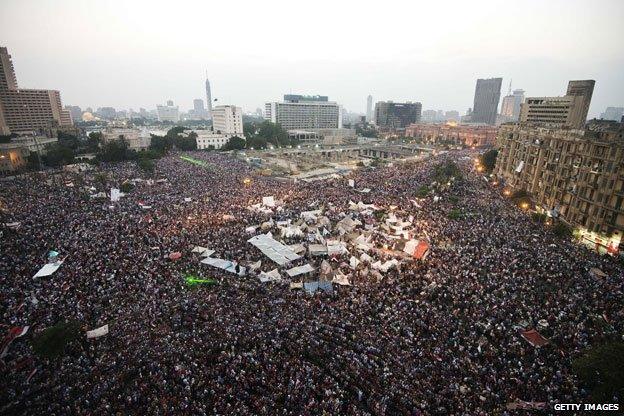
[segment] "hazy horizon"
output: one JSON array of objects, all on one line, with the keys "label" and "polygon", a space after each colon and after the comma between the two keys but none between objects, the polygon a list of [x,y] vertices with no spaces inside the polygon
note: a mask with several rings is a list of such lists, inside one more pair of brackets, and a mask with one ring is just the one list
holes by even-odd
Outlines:
[{"label": "hazy horizon", "polygon": [[311,5],[280,1],[223,3],[138,1],[127,4],[120,1],[60,1],[4,0],[0,8],[0,46],[6,46],[11,53],[20,88],[60,89],[63,105],[86,107],[112,106],[118,109],[151,109],[171,98],[183,111],[192,108],[194,98],[205,99],[204,82],[207,70],[213,97],[223,103],[240,105],[246,111],[254,111],[268,101],[281,100],[283,93],[325,94],[351,112],[365,112],[368,94],[376,100],[420,101],[424,109],[458,110],[462,115],[472,105],[476,78],[503,77],[501,96],[506,95],[510,79],[514,79],[512,89],[524,89],[527,96],[564,95],[569,79],[592,79],[597,80],[589,116],[597,116],[608,106],[624,106],[624,55],[622,51],[624,2],[616,0],[582,1],[483,1],[471,2],[449,1],[433,4],[388,2],[317,2]]}]

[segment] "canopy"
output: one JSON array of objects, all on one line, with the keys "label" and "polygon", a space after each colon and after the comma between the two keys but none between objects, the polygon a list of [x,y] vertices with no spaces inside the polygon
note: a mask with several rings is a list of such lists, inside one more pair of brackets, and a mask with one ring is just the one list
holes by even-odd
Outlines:
[{"label": "canopy", "polygon": [[286,270],[286,272],[290,277],[294,277],[303,274],[311,272],[315,270],[310,264],[305,264],[305,265],[292,268],[288,270]]},{"label": "canopy", "polygon": [[310,244],[308,249],[311,256],[319,256],[326,255],[327,253],[327,248],[325,245],[321,244]]},{"label": "canopy", "polygon": [[[201,263],[206,264],[213,267],[221,269],[233,274],[236,274],[236,269],[237,263],[223,259],[208,257],[201,261]],[[244,276],[246,272],[245,267],[239,265],[239,271],[238,276]]]},{"label": "canopy", "polygon": [[102,336],[108,334],[109,331],[108,324],[105,325],[100,327],[93,330],[89,331],[86,332],[86,336],[88,339],[93,338],[101,337]]},{"label": "canopy", "polygon": [[275,201],[273,196],[269,196],[267,197],[263,197],[262,202],[262,204],[268,207],[275,207]]},{"label": "canopy", "polygon": [[39,277],[43,277],[51,275],[57,271],[57,270],[63,262],[64,261],[59,261],[52,263],[48,263],[45,265],[33,276],[34,278]]},{"label": "canopy", "polygon": [[248,242],[255,246],[274,262],[281,266],[282,266],[292,261],[301,258],[293,250],[281,243],[275,240],[269,235],[261,234],[248,240]]},{"label": "canopy", "polygon": [[525,340],[531,344],[536,347],[540,347],[545,345],[550,342],[545,338],[537,331],[534,329],[530,329],[525,331],[521,331],[520,333]]},{"label": "canopy", "polygon": [[261,272],[259,278],[260,281],[264,283],[266,282],[275,281],[280,281],[283,279],[282,278],[277,268],[276,268],[267,273],[268,272]]}]

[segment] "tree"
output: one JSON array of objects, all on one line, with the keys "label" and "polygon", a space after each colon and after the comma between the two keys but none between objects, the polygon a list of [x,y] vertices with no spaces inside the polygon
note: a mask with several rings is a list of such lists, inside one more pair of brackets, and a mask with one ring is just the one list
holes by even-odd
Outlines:
[{"label": "tree", "polygon": [[562,238],[569,238],[573,235],[572,230],[569,225],[561,221],[558,221],[553,227],[553,233],[559,237]]},{"label": "tree", "polygon": [[129,150],[127,141],[122,138],[114,140],[111,140],[107,142],[102,146],[98,152],[97,156],[98,160],[106,162],[113,162],[127,160],[131,154],[127,151]]},{"label": "tree", "polygon": [[600,345],[594,346],[588,349],[583,355],[572,362],[572,368],[583,383],[592,389],[591,394],[592,401],[603,403],[611,403],[615,397],[624,398],[624,343],[620,341],[615,341]]},{"label": "tree", "polygon": [[53,167],[57,167],[73,163],[74,157],[74,153],[72,149],[64,146],[58,143],[54,143],[46,146],[46,154],[44,157],[45,164]]},{"label": "tree", "polygon": [[248,148],[259,149],[265,149],[267,146],[267,141],[265,138],[258,136],[254,136],[252,137],[247,139],[247,146]]},{"label": "tree", "polygon": [[41,357],[49,359],[53,359],[59,357],[64,351],[67,346],[80,337],[80,327],[78,323],[74,321],[69,322],[59,322],[51,327],[47,328],[33,339],[32,344],[34,352]]},{"label": "tree", "polygon": [[243,126],[243,131],[245,138],[249,139],[254,136],[256,135],[256,124],[252,122],[245,122]]},{"label": "tree", "polygon": [[177,135],[174,139],[175,146],[181,150],[197,150],[197,140],[196,142],[197,135],[195,132],[191,132],[187,137]]},{"label": "tree", "polygon": [[279,146],[290,145],[290,140],[288,134],[279,124],[268,121],[264,121],[260,126],[258,130],[258,136],[264,138],[269,143]]},{"label": "tree", "polygon": [[100,132],[90,132],[86,141],[86,150],[89,152],[97,152],[97,151],[102,140],[102,133]]},{"label": "tree", "polygon": [[245,148],[245,144],[246,144],[245,140],[237,136],[232,136],[229,140],[222,148],[222,150],[241,150]]},{"label": "tree", "polygon": [[153,150],[163,156],[167,151],[171,149],[173,141],[169,140],[167,136],[158,136],[151,134],[151,140],[150,149]]},{"label": "tree", "polygon": [[486,172],[490,173],[494,170],[497,158],[498,152],[495,148],[486,152],[480,156],[480,162],[483,167],[484,167]]},{"label": "tree", "polygon": [[154,161],[148,158],[139,158],[138,162],[137,163],[140,169],[144,171],[149,173],[153,173],[155,166],[155,165]]}]

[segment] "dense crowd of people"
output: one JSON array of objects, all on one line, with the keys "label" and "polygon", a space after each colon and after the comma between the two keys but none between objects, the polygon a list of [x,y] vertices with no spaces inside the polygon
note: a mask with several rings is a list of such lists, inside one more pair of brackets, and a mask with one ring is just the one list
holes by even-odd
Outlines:
[{"label": "dense crowd of people", "polygon": [[[351,174],[358,188],[371,188],[370,193],[359,193],[342,178],[310,183],[285,181],[256,175],[244,162],[222,154],[189,151],[186,155],[204,162],[204,166],[184,160],[174,153],[157,161],[155,172],[148,175],[131,162],[105,165],[84,173],[54,172],[30,174],[3,181],[0,187],[1,223],[19,223],[19,229],[3,228],[0,240],[0,309],[2,330],[30,325],[30,332],[14,341],[1,363],[0,413],[8,414],[119,415],[224,414],[346,414],[477,415],[510,414],[505,404],[517,401],[577,403],[588,396],[571,369],[571,361],[591,345],[623,332],[623,269],[611,257],[605,257],[553,235],[470,170],[471,152],[452,152],[429,160],[359,170]],[[301,211],[322,208],[333,222],[348,208],[349,201],[371,203],[413,216],[414,232],[431,243],[430,253],[424,261],[405,262],[376,279],[353,280],[352,286],[335,286],[335,292],[310,295],[281,283],[261,283],[253,273],[243,277],[201,264],[193,246],[213,248],[217,257],[248,265],[261,259],[263,272],[276,266],[249,243],[248,226],[296,217]],[[59,359],[47,360],[34,354],[29,340],[58,321],[78,321],[84,331],[109,324],[108,335],[70,344]],[[453,182],[438,201],[418,194],[419,187],[431,184],[433,164],[440,159],[456,161],[464,171],[464,180]],[[53,249],[66,261],[49,277],[32,278]],[[142,178],[119,202],[89,196]],[[538,348],[519,336],[519,328],[537,328],[550,344]],[[273,215],[247,209],[269,195],[283,203]],[[218,279],[219,285],[191,288],[185,284],[184,274]],[[591,268],[600,268],[607,277],[590,277]],[[457,208],[465,215],[452,220],[448,213]],[[183,254],[177,261],[168,257],[173,251]],[[333,263],[349,262],[347,254]]]}]

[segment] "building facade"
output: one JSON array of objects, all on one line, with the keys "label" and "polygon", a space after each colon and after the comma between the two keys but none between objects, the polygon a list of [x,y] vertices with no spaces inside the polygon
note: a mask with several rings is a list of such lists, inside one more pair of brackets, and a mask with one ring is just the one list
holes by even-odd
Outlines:
[{"label": "building facade", "polygon": [[229,140],[233,135],[226,135],[213,132],[209,130],[192,130],[197,134],[196,141],[198,150],[202,150],[219,149],[223,147]]},{"label": "building facade", "polygon": [[212,112],[213,130],[216,133],[228,135],[237,135],[243,139],[243,130],[242,111],[241,107],[238,107],[230,105],[221,105],[213,108]]},{"label": "building facade", "polygon": [[17,171],[26,166],[28,162],[28,158],[32,152],[37,152],[41,155],[45,155],[49,144],[57,143],[58,139],[41,136],[24,136],[15,138],[8,143],[0,143],[0,172],[5,173],[9,173]]},{"label": "building facade", "polygon": [[624,116],[624,107],[607,107],[605,111],[606,112],[601,113],[600,118],[606,120],[621,121],[623,116]]},{"label": "building facade", "polygon": [[518,121],[520,115],[521,105],[524,100],[524,90],[518,89],[513,91],[513,94],[509,94],[503,98],[500,115],[504,117],[505,121]]},{"label": "building facade", "polygon": [[0,135],[8,135],[12,133],[23,134],[33,132],[51,134],[57,129],[72,126],[71,116],[68,110],[63,109],[59,91],[53,90],[31,89],[22,89],[18,88],[17,80],[11,58],[6,47],[0,47]]},{"label": "building facade", "polygon": [[595,81],[591,80],[581,80],[579,81],[570,81],[568,85],[567,95],[558,97],[527,97],[521,107],[520,122],[525,123],[537,123],[557,127],[565,126],[573,128],[582,129],[586,121],[587,115],[593,92]]},{"label": "building facade", "polygon": [[151,144],[151,137],[149,133],[146,129],[141,130],[133,128],[116,128],[108,128],[102,131],[102,139],[104,143],[121,139],[125,140],[128,144],[128,149],[139,151],[148,149]]},{"label": "building facade", "polygon": [[559,128],[527,123],[508,123],[500,127],[496,145],[499,151],[495,173],[509,190],[526,190],[533,198],[537,207],[553,216],[559,216],[575,227],[580,238],[602,250],[614,250],[621,244],[624,227],[624,128],[620,122],[603,123],[599,122],[585,129]]},{"label": "building facade", "polygon": [[166,121],[176,123],[180,120],[179,110],[178,106],[174,106],[172,100],[168,100],[167,105],[158,105],[157,108],[158,120],[162,122],[162,121]]},{"label": "building facade", "polygon": [[284,102],[270,102],[265,104],[265,118],[271,122],[280,124],[285,130],[302,130],[322,128],[342,128],[342,109],[337,103],[329,101],[327,96],[316,96],[284,95]]},{"label": "building facade", "polygon": [[401,129],[405,128],[411,124],[417,123],[421,120],[422,104],[418,102],[395,103],[391,101],[385,102],[377,102],[375,108],[375,122],[378,127],[392,129]]},{"label": "building facade", "polygon": [[452,144],[468,146],[491,146],[495,144],[498,129],[493,126],[484,126],[464,125],[452,123],[437,124],[421,123],[415,123],[406,128],[406,137],[411,137],[421,139],[424,143],[431,144]]},{"label": "building facade", "polygon": [[487,79],[478,79],[477,82],[475,91],[474,102],[471,121],[474,123],[481,123],[493,125],[495,124],[498,110],[498,106],[500,98],[500,93],[502,82],[502,78],[491,78]]},{"label": "building facade", "polygon": [[366,116],[366,121],[370,123],[374,122],[373,121],[373,99],[372,95],[368,95],[367,99]]}]

